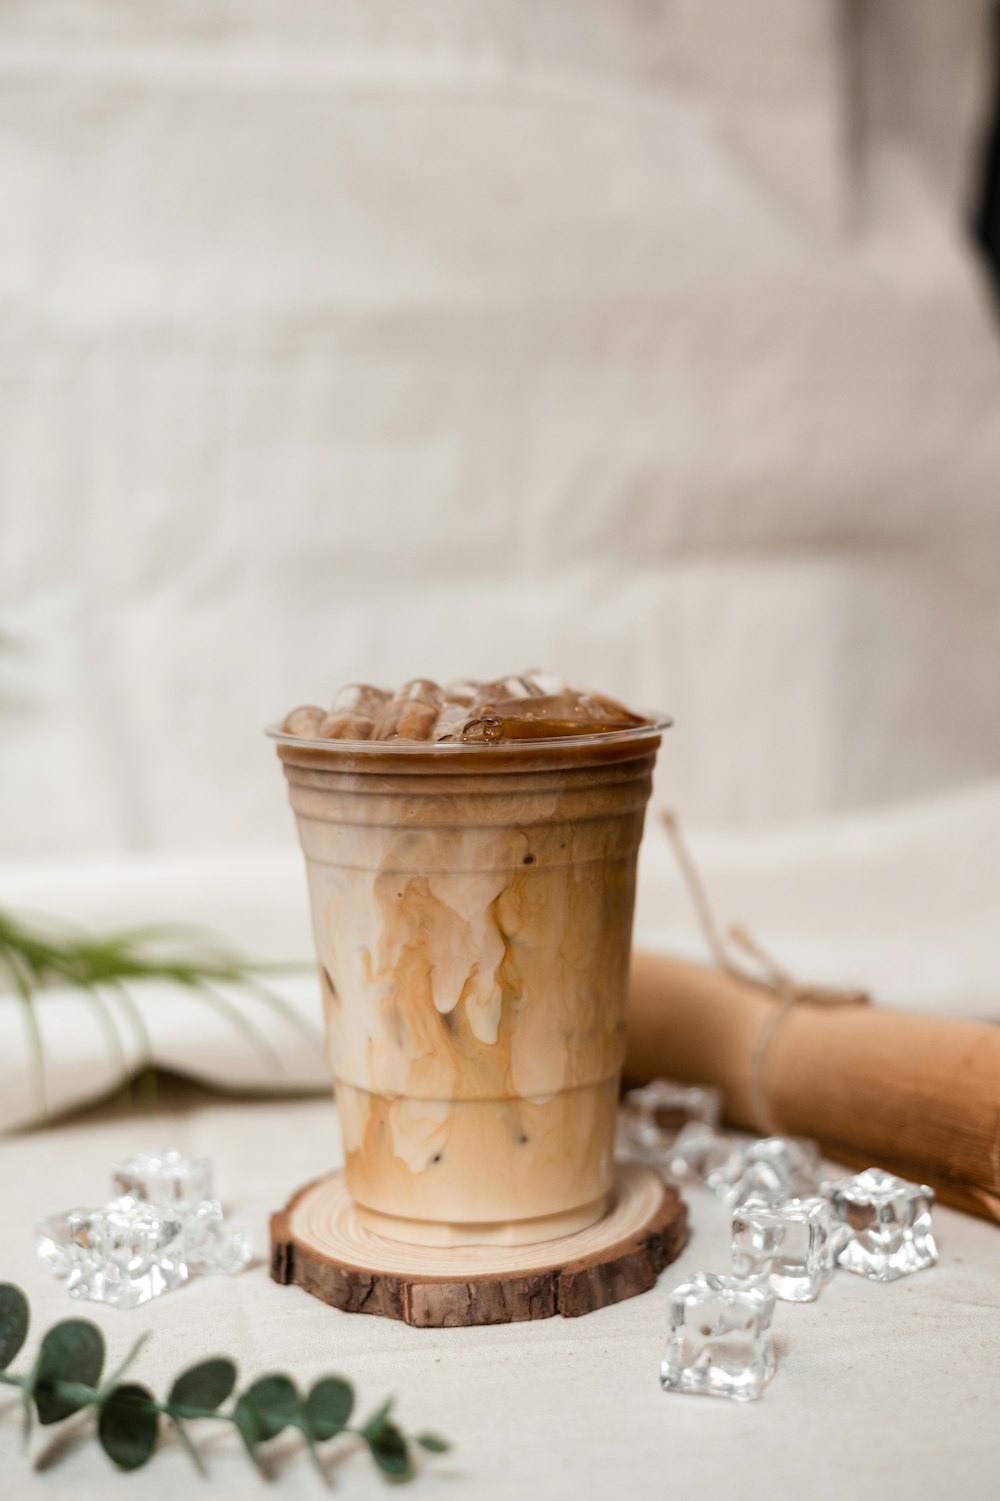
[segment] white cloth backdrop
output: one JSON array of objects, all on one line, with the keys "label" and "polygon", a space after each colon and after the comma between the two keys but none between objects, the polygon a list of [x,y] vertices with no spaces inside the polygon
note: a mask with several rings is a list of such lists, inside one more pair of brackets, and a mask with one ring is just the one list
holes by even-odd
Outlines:
[{"label": "white cloth backdrop", "polygon": [[14,644],[2,656],[3,845],[8,856],[205,847],[285,836],[288,822],[261,724],[351,678],[498,672],[535,662],[677,715],[658,794],[711,825],[768,823],[932,791],[999,772],[1000,355],[987,297],[959,224],[983,110],[987,0],[457,0],[168,0],[146,7],[95,0],[9,0],[0,10],[0,629]]}]

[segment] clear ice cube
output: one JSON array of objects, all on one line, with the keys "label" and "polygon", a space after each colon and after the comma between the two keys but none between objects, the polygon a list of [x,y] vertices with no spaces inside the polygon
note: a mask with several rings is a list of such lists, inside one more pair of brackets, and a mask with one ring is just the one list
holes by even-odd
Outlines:
[{"label": "clear ice cube", "polygon": [[752,1197],[775,1201],[793,1197],[815,1196],[819,1186],[820,1163],[816,1143],[798,1138],[775,1136],[755,1140],[741,1145],[722,1168],[712,1176],[708,1185],[731,1205],[737,1205]]},{"label": "clear ice cube", "polygon": [[172,1148],[139,1153],[120,1164],[113,1170],[114,1185],[119,1194],[147,1202],[171,1207],[181,1211],[191,1209],[199,1202],[211,1199],[213,1191],[211,1161],[206,1157],[187,1157]]},{"label": "clear ice cube", "polygon": [[64,1216],[54,1216],[39,1225],[39,1254],[57,1275],[66,1276],[70,1295],[128,1309],[186,1282],[188,1270],[183,1254],[180,1219],[159,1208],[124,1195],[100,1209],[72,1211]]},{"label": "clear ice cube", "polygon": [[721,1135],[718,1139],[718,1150],[713,1159],[707,1162],[704,1177],[704,1185],[721,1198],[726,1198],[742,1174],[746,1161],[748,1143],[747,1138]]},{"label": "clear ice cube", "polygon": [[674,1289],[670,1299],[670,1337],[661,1368],[661,1384],[665,1390],[718,1396],[742,1401],[758,1399],[774,1372],[775,1360],[770,1328],[776,1295],[763,1277],[752,1282],[702,1271]]},{"label": "clear ice cube", "polygon": [[935,1194],[929,1186],[914,1184],[877,1168],[870,1168],[854,1177],[827,1186],[833,1213],[837,1264],[842,1268],[879,1282],[890,1281],[936,1264],[938,1254],[930,1219]]},{"label": "clear ice cube", "polygon": [[184,1255],[191,1273],[219,1273],[233,1275],[243,1270],[252,1258],[252,1240],[246,1231],[231,1228],[226,1222],[219,1201],[207,1200],[200,1203],[184,1218],[183,1229]]},{"label": "clear ice cube", "polygon": [[187,1281],[190,1274],[218,1272],[236,1274],[251,1261],[252,1245],[248,1233],[227,1225],[220,1203],[212,1197],[211,1162],[206,1158],[186,1158],[175,1150],[140,1153],[120,1164],[113,1173],[117,1187],[130,1190],[99,1209],[77,1209],[47,1218],[37,1225],[38,1255],[55,1275],[66,1278],[71,1295],[125,1308],[136,1306]]},{"label": "clear ice cube", "polygon": [[51,1215],[36,1224],[37,1252],[39,1257],[55,1276],[64,1277],[68,1275],[79,1247],[76,1241],[76,1233],[89,1217],[91,1211],[84,1208],[77,1208],[65,1212]]},{"label": "clear ice cube", "polygon": [[777,1298],[792,1302],[812,1301],[817,1297],[833,1272],[833,1248],[831,1238],[831,1209],[826,1199],[814,1196],[774,1202],[751,1198],[737,1207],[732,1214],[732,1259],[734,1275],[741,1278],[766,1276]]},{"label": "clear ice cube", "polygon": [[735,1149],[732,1140],[718,1133],[708,1125],[698,1122],[691,1122],[682,1128],[666,1155],[666,1170],[674,1181],[686,1186],[700,1186],[711,1183],[715,1175],[724,1170]]},{"label": "clear ice cube", "polygon": [[657,1078],[644,1087],[629,1091],[624,1098],[625,1103],[643,1112],[661,1133],[675,1136],[682,1127],[691,1121],[698,1121],[714,1128],[718,1126],[721,1112],[721,1096],[719,1090],[706,1086],[692,1086]]},{"label": "clear ice cube", "polygon": [[679,1138],[690,1127],[697,1127],[703,1136],[712,1136],[718,1124],[721,1107],[721,1096],[717,1090],[706,1087],[685,1085],[666,1080],[655,1080],[643,1088],[630,1091],[625,1095],[619,1110],[617,1147],[621,1154],[636,1157],[662,1168],[667,1166],[672,1149]]}]

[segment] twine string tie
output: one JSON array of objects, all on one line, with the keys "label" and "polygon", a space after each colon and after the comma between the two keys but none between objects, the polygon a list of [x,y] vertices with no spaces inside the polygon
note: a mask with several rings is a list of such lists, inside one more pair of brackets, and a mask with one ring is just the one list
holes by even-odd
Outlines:
[{"label": "twine string tie", "polygon": [[782,1134],[768,1101],[767,1074],[773,1045],[787,1017],[799,1005],[838,1006],[871,1004],[870,994],[863,989],[814,985],[797,980],[766,951],[743,926],[733,925],[724,932],[718,926],[699,872],[680,831],[676,815],[668,810],[661,815],[703,936],[716,966],[724,973],[769,992],[777,1001],[758,1037],[749,1064],[748,1088],[753,1116],[758,1127],[771,1135]]}]

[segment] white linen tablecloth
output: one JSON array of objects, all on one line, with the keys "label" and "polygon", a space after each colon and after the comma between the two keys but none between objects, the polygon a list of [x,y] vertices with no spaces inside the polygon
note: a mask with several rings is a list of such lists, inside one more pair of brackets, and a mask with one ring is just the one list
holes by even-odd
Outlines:
[{"label": "white linen tablecloth", "polygon": [[[1000,1332],[1000,1242],[994,1228],[950,1210],[935,1211],[942,1255],[938,1268],[883,1288],[840,1274],[815,1306],[778,1308],[779,1371],[761,1403],[745,1407],[662,1394],[657,1383],[669,1288],[688,1271],[726,1267],[725,1216],[709,1195],[691,1195],[692,1243],[654,1292],[583,1319],[484,1329],[422,1331],[326,1309],[300,1291],[271,1284],[263,1261],[237,1279],[203,1279],[131,1315],[73,1302],[35,1259],[32,1226],[43,1213],[104,1198],[112,1163],[137,1148],[166,1144],[212,1156],[231,1216],[252,1226],[264,1254],[267,1217],[301,1183],[337,1164],[341,1146],[320,1048],[258,1006],[253,1013],[285,1060],[285,1075],[275,1075],[218,1015],[163,987],[134,987],[162,1065],[202,1082],[166,1083],[155,1118],[100,1103],[87,1115],[0,1140],[0,1279],[18,1280],[32,1296],[35,1335],[60,1316],[91,1313],[108,1333],[113,1359],[146,1327],[155,1333],[134,1374],[162,1392],[180,1367],[214,1351],[234,1354],[248,1379],[268,1369],[292,1371],[303,1383],[330,1369],[347,1372],[370,1407],[391,1390],[407,1428],[437,1427],[457,1442],[454,1454],[429,1466],[416,1494],[438,1496],[577,1498],[673,1493],[721,1501],[808,1495],[814,1501],[881,1501],[886,1492],[935,1501],[952,1490],[966,1501],[994,1501],[1000,1465],[995,1403]],[[863,980],[884,1003],[953,1015],[997,1016],[996,845],[1000,832],[1000,789],[995,783],[915,804],[783,830],[714,834],[694,828],[689,838],[722,921],[742,920],[794,970],[819,980]],[[94,931],[155,920],[196,920],[267,959],[306,957],[309,935],[300,855],[288,850],[0,869],[0,906],[64,914]],[[40,1004],[52,1105],[66,1111],[108,1091],[114,1068],[90,1008],[76,996],[52,992]],[[0,1402],[0,1496],[6,1501],[73,1493],[74,1501],[103,1501],[119,1484],[93,1440],[70,1444],[58,1465],[36,1474],[21,1453],[17,1420]],[[652,820],[642,855],[637,924],[639,942],[698,952],[697,931],[662,829]],[[24,1022],[14,1001],[0,1007],[0,1130],[38,1115],[26,1076]],[[130,1496],[168,1501],[198,1486],[184,1454],[171,1443],[129,1487]],[[207,1445],[215,1495],[243,1498],[263,1489],[230,1435],[213,1433]],[[280,1439],[282,1495],[322,1493],[305,1459]],[[346,1496],[384,1496],[384,1483],[361,1455],[337,1476]],[[306,1021],[318,1021],[316,986],[306,973],[280,981],[282,991]],[[324,1092],[315,1098],[245,1094],[292,1086]],[[228,1098],[208,1095],[206,1082],[234,1091]]]},{"label": "white linen tablecloth", "polygon": [[[132,1374],[162,1394],[177,1371],[209,1353],[231,1353],[246,1381],[267,1370],[290,1371],[302,1384],[333,1370],[349,1375],[369,1411],[391,1391],[406,1429],[436,1428],[454,1441],[454,1453],[428,1464],[412,1495],[482,1501],[578,1501],[604,1497],[697,1496],[705,1501],[773,1501],[777,1496],[827,1501],[883,1501],[888,1494],[912,1501],[995,1501],[1000,1459],[996,1406],[1000,1316],[1000,1240],[989,1225],[949,1210],[935,1211],[942,1260],[936,1268],[884,1287],[839,1273],[815,1305],[777,1305],[778,1372],[760,1402],[746,1406],[661,1393],[658,1383],[669,1289],[686,1273],[726,1265],[725,1215],[706,1193],[689,1196],[693,1234],[688,1248],[650,1293],[586,1317],[479,1329],[416,1330],[389,1321],[330,1310],[300,1290],[273,1285],[262,1261],[236,1279],[203,1278],[130,1314],[74,1302],[34,1257],[32,1224],[40,1214],[103,1195],[112,1163],[137,1147],[162,1143],[212,1155],[230,1216],[252,1227],[264,1251],[267,1217],[299,1184],[339,1162],[336,1112],[329,1100],[219,1099],[187,1085],[166,1087],[156,1117],[120,1116],[107,1104],[76,1122],[8,1139],[0,1147],[0,1277],[19,1282],[31,1296],[34,1328],[18,1368],[48,1323],[74,1314],[92,1317],[105,1331],[112,1360],[145,1328],[154,1334]],[[73,1437],[50,1468],[37,1472],[21,1451],[17,1412],[0,1399],[0,1491],[5,1501],[39,1501],[52,1496],[98,1501],[120,1494],[160,1501],[197,1495],[319,1497],[324,1490],[295,1441],[280,1438],[273,1447],[283,1458],[276,1490],[256,1477],[232,1432],[205,1425],[204,1444],[212,1481],[199,1481],[182,1449],[169,1442],[140,1475],[125,1482],[113,1472],[92,1435]],[[337,1493],[360,1501],[388,1494],[366,1456],[358,1454],[336,1472]],[[55,1429],[35,1430],[34,1461],[60,1447]]]}]

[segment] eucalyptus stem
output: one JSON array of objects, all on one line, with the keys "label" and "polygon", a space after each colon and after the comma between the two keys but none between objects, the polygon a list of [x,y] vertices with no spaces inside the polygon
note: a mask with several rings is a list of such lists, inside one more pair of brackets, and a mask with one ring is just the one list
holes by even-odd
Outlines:
[{"label": "eucalyptus stem", "polygon": [[325,1483],[330,1483],[318,1446],[337,1439],[360,1440],[384,1475],[398,1481],[414,1478],[413,1445],[432,1455],[447,1452],[448,1442],[427,1431],[410,1440],[391,1418],[392,1398],[382,1403],[361,1427],[351,1422],[355,1399],[352,1385],[340,1376],[322,1377],[303,1395],[286,1374],[260,1376],[247,1389],[236,1393],[237,1368],[226,1356],[201,1361],[175,1378],[167,1399],[161,1402],[145,1386],[120,1380],[138,1357],[149,1336],[141,1335],[109,1378],[101,1379],[105,1355],[102,1331],[86,1320],[70,1319],[55,1325],[43,1337],[36,1360],[27,1374],[17,1375],[7,1369],[26,1341],[29,1319],[27,1299],[14,1284],[0,1284],[0,1384],[20,1388],[29,1433],[33,1408],[43,1426],[88,1409],[97,1413],[97,1436],[107,1456],[122,1470],[139,1469],[153,1456],[164,1420],[173,1426],[199,1474],[205,1475],[204,1463],[187,1430],[188,1422],[212,1420],[235,1427],[251,1460],[262,1469],[260,1448],[288,1428],[302,1433],[310,1459]]}]

